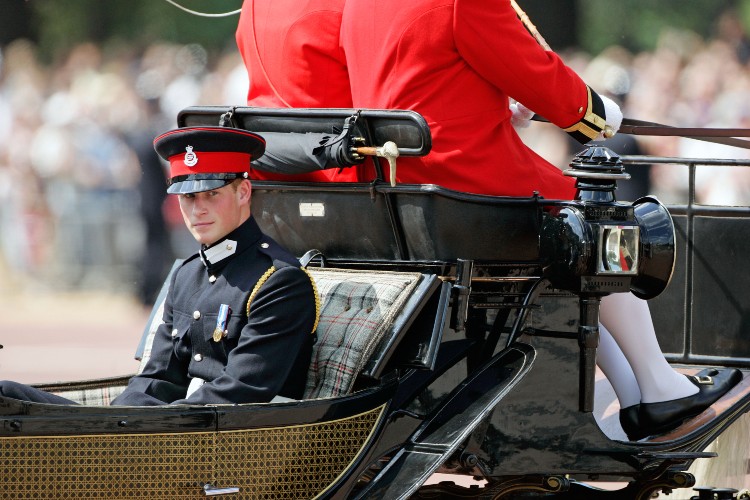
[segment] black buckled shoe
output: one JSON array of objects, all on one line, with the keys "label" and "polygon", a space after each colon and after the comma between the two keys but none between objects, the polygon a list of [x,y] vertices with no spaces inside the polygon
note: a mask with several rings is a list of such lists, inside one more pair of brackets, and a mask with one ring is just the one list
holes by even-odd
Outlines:
[{"label": "black buckled shoe", "polygon": [[648,434],[643,434],[639,420],[639,411],[640,405],[636,404],[619,410],[619,421],[622,428],[630,441],[637,441],[648,436]]},{"label": "black buckled shoe", "polygon": [[740,370],[732,368],[722,369],[711,368],[703,370],[694,376],[688,376],[689,380],[698,387],[698,393],[687,397],[668,401],[651,403],[641,403],[638,418],[639,428],[643,437],[658,434],[663,434],[676,428],[686,420],[699,414],[718,400],[733,387],[742,380],[743,376]]}]

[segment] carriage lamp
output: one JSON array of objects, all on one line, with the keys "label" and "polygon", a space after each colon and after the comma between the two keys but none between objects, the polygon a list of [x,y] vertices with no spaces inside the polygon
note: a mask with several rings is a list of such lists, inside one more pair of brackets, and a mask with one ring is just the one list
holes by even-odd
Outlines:
[{"label": "carriage lamp", "polygon": [[615,198],[616,181],[629,178],[619,157],[606,147],[591,147],[576,156],[565,174],[576,177],[577,198],[571,203],[550,205],[545,212],[540,242],[542,254],[546,260],[545,271],[553,286],[575,292],[601,295],[631,291],[640,298],[647,299],[657,296],[665,289],[671,279],[675,257],[675,239],[672,219],[665,207],[654,197],[642,198],[631,204],[617,202]]}]

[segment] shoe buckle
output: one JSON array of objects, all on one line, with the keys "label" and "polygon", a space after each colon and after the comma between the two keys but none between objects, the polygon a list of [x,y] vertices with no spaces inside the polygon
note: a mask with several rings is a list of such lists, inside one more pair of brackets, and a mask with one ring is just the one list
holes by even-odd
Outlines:
[{"label": "shoe buckle", "polygon": [[703,385],[712,385],[714,384],[713,377],[709,376],[694,376],[695,381],[696,380],[698,384]]}]

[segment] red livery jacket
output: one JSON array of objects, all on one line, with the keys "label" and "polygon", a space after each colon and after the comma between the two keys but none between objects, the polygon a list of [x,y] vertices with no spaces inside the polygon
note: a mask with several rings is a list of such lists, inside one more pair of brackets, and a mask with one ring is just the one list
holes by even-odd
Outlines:
[{"label": "red livery jacket", "polygon": [[[340,26],[344,0],[244,0],[236,34],[236,42],[249,75],[248,105],[260,107],[329,108],[351,108],[352,104],[346,63],[339,39]],[[339,181],[354,180],[355,170],[346,169],[339,174],[331,170],[293,176],[277,175],[256,170],[251,173],[254,179],[267,179],[307,181]]]},{"label": "red livery jacket", "polygon": [[604,109],[600,98],[553,52],[545,51],[524,28],[508,0],[347,0],[342,21],[341,41],[346,55],[354,107],[411,109],[422,114],[430,125],[433,141],[432,151],[424,158],[398,158],[397,180],[402,183],[430,183],[461,191],[488,195],[531,196],[535,190],[547,198],[568,199],[575,195],[574,182],[523,144],[510,122],[509,95],[582,141],[593,139],[604,126]]}]

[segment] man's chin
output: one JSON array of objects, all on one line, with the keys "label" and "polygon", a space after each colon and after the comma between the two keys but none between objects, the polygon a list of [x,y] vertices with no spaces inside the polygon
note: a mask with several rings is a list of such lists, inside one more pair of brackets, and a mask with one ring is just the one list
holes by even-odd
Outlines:
[{"label": "man's chin", "polygon": [[208,246],[219,240],[208,232],[193,230],[192,234],[195,240],[200,244]]}]

